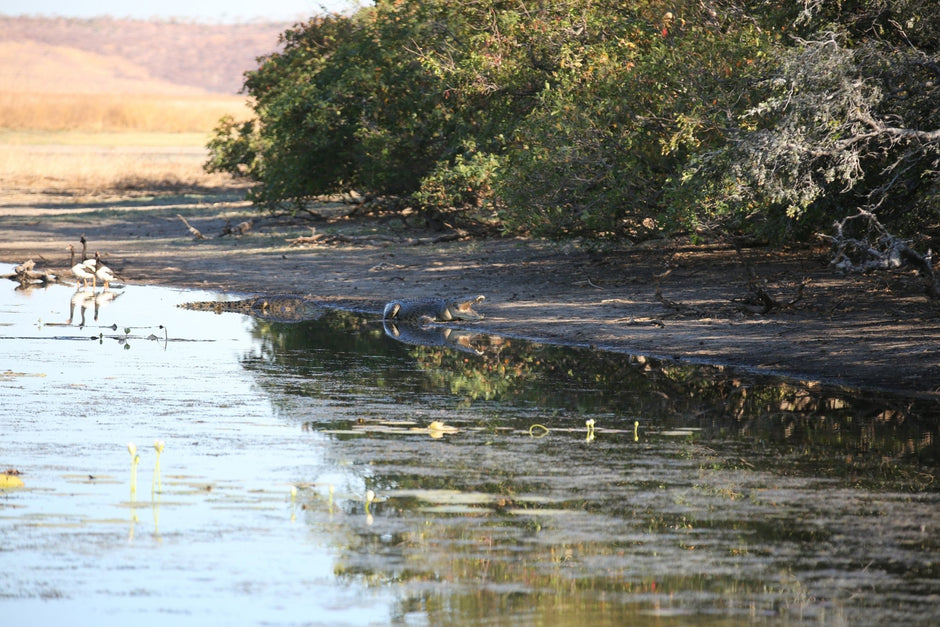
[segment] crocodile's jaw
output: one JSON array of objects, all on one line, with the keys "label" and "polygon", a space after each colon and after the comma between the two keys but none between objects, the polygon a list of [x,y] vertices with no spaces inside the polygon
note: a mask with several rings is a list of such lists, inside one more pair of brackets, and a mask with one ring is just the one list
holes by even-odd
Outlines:
[{"label": "crocodile's jaw", "polygon": [[441,315],[441,318],[447,320],[480,320],[485,317],[471,308],[485,298],[480,296],[475,299],[467,301],[459,302],[454,301],[449,303],[444,311]]}]

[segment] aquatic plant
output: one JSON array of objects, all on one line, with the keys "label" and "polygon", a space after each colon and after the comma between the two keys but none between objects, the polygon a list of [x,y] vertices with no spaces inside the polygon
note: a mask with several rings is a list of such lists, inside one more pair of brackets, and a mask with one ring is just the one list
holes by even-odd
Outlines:
[{"label": "aquatic plant", "polygon": [[529,434],[530,436],[539,438],[543,437],[549,433],[549,429],[545,426],[541,424],[535,423],[529,427]]},{"label": "aquatic plant", "polygon": [[136,498],[137,482],[137,466],[140,461],[140,457],[137,453],[137,447],[133,442],[129,442],[127,447],[132,459],[131,470],[131,477],[130,492],[132,501]]},{"label": "aquatic plant", "polygon": [[152,481],[152,494],[162,492],[162,483],[160,475],[160,457],[165,447],[164,441],[158,439],[154,441],[154,448],[156,452],[156,458],[153,478]]},{"label": "aquatic plant", "polygon": [[18,475],[18,471],[10,470],[0,475],[0,491],[15,488],[21,488],[25,485]]}]

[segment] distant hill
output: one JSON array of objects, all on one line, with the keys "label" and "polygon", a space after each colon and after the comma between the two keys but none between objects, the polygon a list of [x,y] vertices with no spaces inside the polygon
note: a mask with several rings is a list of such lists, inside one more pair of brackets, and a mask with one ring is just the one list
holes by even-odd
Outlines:
[{"label": "distant hill", "polygon": [[279,47],[278,38],[292,23],[261,23],[215,24],[173,21],[141,21],[105,18],[85,19],[18,17],[0,16],[0,91],[44,93],[147,93],[193,95],[203,93],[236,94],[242,86],[244,72],[257,67],[257,57],[276,51]]}]

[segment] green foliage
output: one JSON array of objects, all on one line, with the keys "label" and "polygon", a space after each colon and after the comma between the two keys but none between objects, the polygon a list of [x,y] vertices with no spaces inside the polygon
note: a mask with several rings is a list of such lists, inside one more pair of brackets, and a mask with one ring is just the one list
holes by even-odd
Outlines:
[{"label": "green foliage", "polygon": [[[541,93],[540,105],[520,126],[509,159],[513,177],[506,177],[502,191],[510,207],[505,216],[510,225],[533,228],[539,233],[642,238],[655,232],[665,215],[664,186],[690,154],[707,149],[721,139],[715,119],[727,115],[729,94],[745,80],[748,67],[764,43],[761,35],[749,26],[732,31],[712,22],[711,16],[689,7],[688,20],[679,14],[659,22],[636,13],[618,22],[596,18],[606,24],[603,36],[589,47],[580,48],[579,57],[568,62],[575,70],[557,73],[557,81]],[[733,105],[740,108],[745,99]]]},{"label": "green foliage", "polygon": [[771,3],[742,0],[708,4],[690,0],[504,2],[495,0],[473,2],[381,0],[351,16],[329,16],[285,32],[282,51],[267,57],[245,82],[257,119],[241,124],[222,119],[210,144],[209,167],[256,181],[251,197],[260,203],[303,202],[317,195],[352,189],[399,196],[422,208],[462,208],[466,219],[488,219],[496,213],[504,230],[548,235],[642,239],[662,231],[736,233],[783,238],[800,238],[863,206],[878,211],[884,222],[914,232],[939,219],[937,204],[940,161],[940,30],[928,0],[866,0],[850,3]]},{"label": "green foliage", "polygon": [[442,161],[421,181],[420,188],[413,195],[413,199],[419,206],[427,208],[454,207],[464,207],[466,213],[474,212],[476,221],[483,221],[485,215],[492,214],[493,185],[501,164],[500,159],[494,154],[469,149],[465,152],[457,154],[453,161]]}]

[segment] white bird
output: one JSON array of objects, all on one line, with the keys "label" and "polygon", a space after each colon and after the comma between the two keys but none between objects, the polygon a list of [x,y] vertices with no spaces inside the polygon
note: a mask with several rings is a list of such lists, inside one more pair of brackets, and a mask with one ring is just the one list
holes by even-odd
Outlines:
[{"label": "white bird", "polygon": [[[71,273],[82,282],[83,286],[87,289],[87,284],[90,279],[94,282],[95,278],[94,260],[89,260],[75,265],[71,267]],[[92,265],[88,265],[90,261]]]},{"label": "white bird", "polygon": [[108,290],[111,282],[116,278],[111,269],[99,262],[94,273],[96,278],[102,280],[105,291]]},{"label": "white bird", "polygon": [[108,290],[111,282],[119,279],[110,268],[104,265],[101,261],[100,252],[96,251],[94,259],[90,259],[86,262],[94,273],[93,285],[96,287],[96,280],[99,279],[103,282],[104,289]]},{"label": "white bird", "polygon": [[70,270],[73,275],[82,282],[84,288],[87,289],[87,282],[90,280],[95,281],[95,264],[94,260],[86,260],[74,265],[75,251],[73,246],[70,243],[67,247],[70,253]]}]

